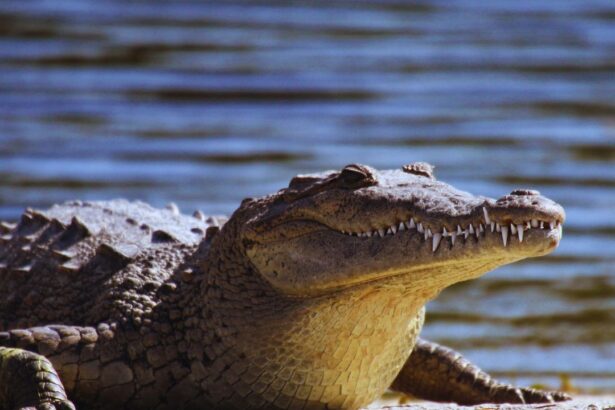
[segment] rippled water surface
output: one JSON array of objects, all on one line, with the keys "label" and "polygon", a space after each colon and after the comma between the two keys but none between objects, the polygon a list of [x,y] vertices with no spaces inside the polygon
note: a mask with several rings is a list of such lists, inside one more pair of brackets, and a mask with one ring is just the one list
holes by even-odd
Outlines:
[{"label": "rippled water surface", "polygon": [[438,177],[472,193],[497,197],[519,187],[533,187],[564,205],[568,216],[562,244],[553,255],[504,267],[477,281],[450,288],[432,303],[424,335],[457,347],[484,368],[516,382],[560,385],[560,374],[567,374],[576,388],[615,391],[615,3],[611,0],[475,1],[389,1],[255,2],[31,0],[0,1],[0,218],[15,219],[26,205],[41,207],[69,199],[139,198],[160,206],[174,200],[186,213],[196,208],[214,214],[231,212],[243,197],[263,195],[283,187],[296,173],[335,168],[354,161],[390,169],[418,159],[436,164]]}]

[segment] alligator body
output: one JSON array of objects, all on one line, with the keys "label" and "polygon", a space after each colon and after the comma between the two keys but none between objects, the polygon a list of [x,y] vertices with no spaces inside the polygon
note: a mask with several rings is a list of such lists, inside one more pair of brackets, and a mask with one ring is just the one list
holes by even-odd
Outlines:
[{"label": "alligator body", "polygon": [[429,164],[415,163],[398,170],[378,171],[362,165],[349,165],[342,170],[294,177],[287,188],[263,198],[245,199],[229,220],[183,215],[174,207],[159,210],[142,203],[119,200],[104,202],[70,202],[42,211],[26,210],[18,224],[0,224],[0,409],[167,409],[356,409],[371,403],[389,388],[426,399],[471,404],[489,402],[540,403],[567,399],[563,393],[539,391],[498,383],[452,350],[418,338],[426,302],[453,283],[477,277],[500,265],[550,252],[560,242],[563,208],[534,191],[518,190],[497,200],[473,196],[436,180]]}]

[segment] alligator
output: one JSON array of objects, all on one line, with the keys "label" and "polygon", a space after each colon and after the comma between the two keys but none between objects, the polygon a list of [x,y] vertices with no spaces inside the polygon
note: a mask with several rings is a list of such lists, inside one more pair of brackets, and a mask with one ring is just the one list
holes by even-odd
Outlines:
[{"label": "alligator", "polygon": [[474,279],[503,264],[550,253],[562,239],[563,207],[532,190],[518,189],[496,200],[463,192],[436,179],[431,164],[413,163],[396,170],[378,170],[354,163],[339,170],[297,176],[281,191],[261,198],[246,198],[230,218],[182,215],[174,204],[159,210],[144,203],[121,200],[93,202],[71,201],[43,211],[27,209],[17,223],[1,222],[0,226],[0,409],[202,409],[358,409],[376,400],[388,389],[424,399],[464,404],[495,403],[545,403],[570,399],[565,393],[521,388],[496,381],[453,350],[417,337],[424,321],[424,304],[453,283]]}]

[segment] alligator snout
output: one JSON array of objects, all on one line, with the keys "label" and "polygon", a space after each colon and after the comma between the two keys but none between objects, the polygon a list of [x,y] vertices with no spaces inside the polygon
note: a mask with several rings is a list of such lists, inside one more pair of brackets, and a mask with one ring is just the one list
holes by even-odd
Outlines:
[{"label": "alligator snout", "polygon": [[539,191],[527,189],[515,189],[511,193],[500,198],[494,203],[490,203],[489,209],[489,213],[494,215],[497,219],[517,223],[520,221],[527,221],[529,218],[551,222],[562,223],[566,217],[563,209],[560,205],[548,198],[541,195]]}]

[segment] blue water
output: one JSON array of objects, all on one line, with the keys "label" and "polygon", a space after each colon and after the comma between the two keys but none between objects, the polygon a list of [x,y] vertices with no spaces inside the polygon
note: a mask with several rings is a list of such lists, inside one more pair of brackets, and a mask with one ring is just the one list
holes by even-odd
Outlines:
[{"label": "blue water", "polygon": [[0,219],[15,219],[25,206],[43,207],[69,199],[141,198],[160,207],[173,200],[187,213],[197,208],[212,214],[230,214],[243,197],[263,195],[283,187],[296,173],[337,168],[354,161],[391,169],[416,160],[434,163],[439,178],[474,193],[497,197],[519,187],[533,187],[564,205],[568,216],[562,244],[554,255],[501,268],[480,280],[450,288],[432,303],[424,335],[457,347],[485,368],[513,381],[558,386],[561,373],[571,376],[573,386],[586,390],[615,391],[615,33],[615,3],[611,1],[334,1],[310,2],[92,1],[3,0],[0,4]]}]

